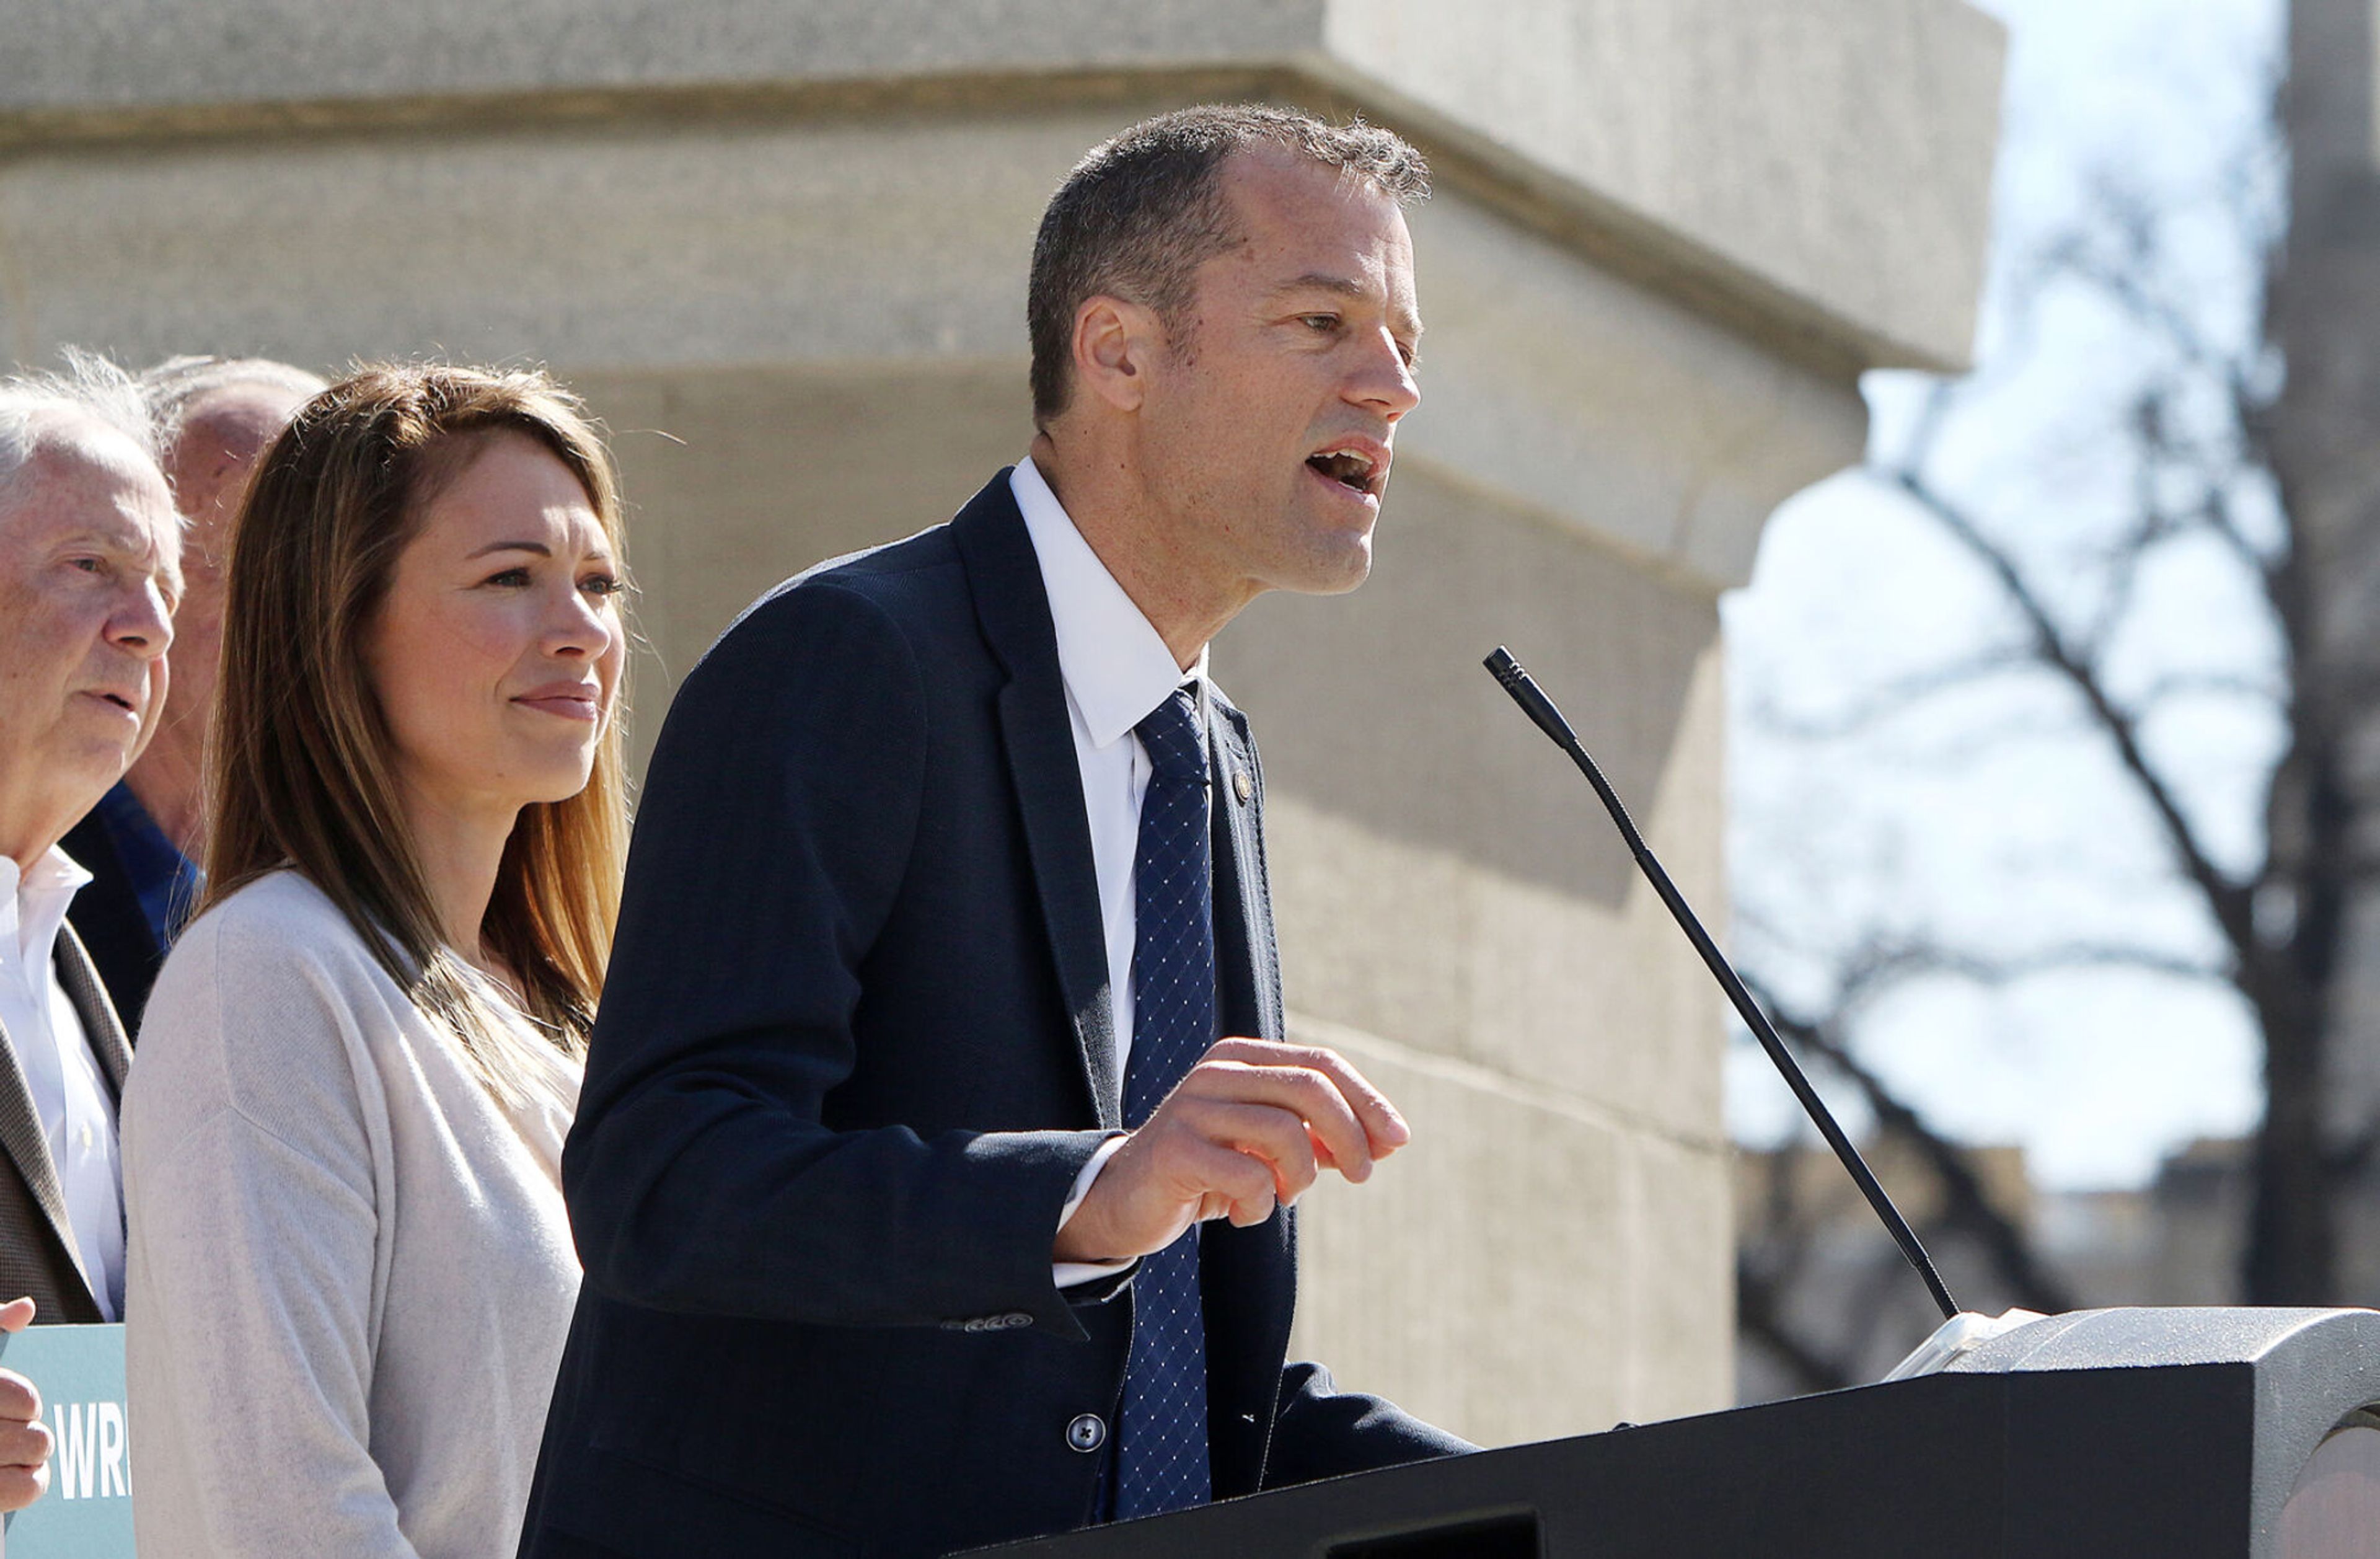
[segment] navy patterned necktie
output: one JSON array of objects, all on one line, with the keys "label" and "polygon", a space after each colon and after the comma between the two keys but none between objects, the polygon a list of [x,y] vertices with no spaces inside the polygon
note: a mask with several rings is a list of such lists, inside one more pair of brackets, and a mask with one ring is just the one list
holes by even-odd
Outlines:
[{"label": "navy patterned necktie", "polygon": [[[1135,869],[1136,932],[1133,962],[1134,1034],[1124,1085],[1125,1124],[1137,1128],[1218,1037],[1207,760],[1190,689],[1182,687],[1135,727],[1154,771],[1142,801]],[[1116,1514],[1124,1519],[1204,1504],[1210,1498],[1204,1326],[1198,1284],[1198,1231],[1195,1225],[1166,1248],[1145,1258],[1134,1281],[1135,1320],[1119,1422]]]}]

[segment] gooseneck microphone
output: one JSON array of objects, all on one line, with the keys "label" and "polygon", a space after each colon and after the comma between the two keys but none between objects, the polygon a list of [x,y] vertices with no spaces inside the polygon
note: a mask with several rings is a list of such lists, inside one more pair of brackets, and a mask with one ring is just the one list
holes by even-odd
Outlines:
[{"label": "gooseneck microphone", "polygon": [[1524,713],[1572,759],[1594,787],[1639,866],[1757,1040],[1926,1286],[1946,1320],[1957,1318],[1960,1309],[1917,1236],[1819,1097],[1767,1018],[1693,912],[1639,833],[1620,798],[1555,705],[1503,646],[1486,658],[1485,665]]}]

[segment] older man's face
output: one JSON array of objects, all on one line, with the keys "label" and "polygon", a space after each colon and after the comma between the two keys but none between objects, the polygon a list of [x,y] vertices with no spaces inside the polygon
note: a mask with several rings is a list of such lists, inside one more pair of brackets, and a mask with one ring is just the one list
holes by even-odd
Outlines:
[{"label": "older man's face", "polygon": [[152,735],[164,707],[172,612],[180,595],[178,528],[171,497],[157,468],[128,440],[110,429],[63,420],[28,465],[0,493],[0,852],[25,864],[56,841],[120,776]]}]

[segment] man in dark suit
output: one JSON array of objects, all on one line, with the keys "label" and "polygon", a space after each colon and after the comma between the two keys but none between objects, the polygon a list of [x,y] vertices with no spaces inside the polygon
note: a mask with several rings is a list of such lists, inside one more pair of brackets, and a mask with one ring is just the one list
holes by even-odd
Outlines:
[{"label": "man in dark suit", "polygon": [[[26,1298],[44,1322],[119,1320],[123,1291],[124,1234],[115,1108],[129,1057],[126,1036],[79,942],[63,918],[86,872],[56,846],[68,828],[116,781],[155,729],[164,700],[172,610],[179,595],[179,525],[154,456],[147,413],[130,379],[98,360],[77,359],[67,374],[0,381],[0,1324],[23,1324]],[[32,1404],[15,1380],[0,1382],[0,1503],[36,1491],[17,1458],[45,1444],[15,1412]]]},{"label": "man in dark suit", "polygon": [[946,527],[812,571],[757,603],[686,679],[662,733],[640,810],[622,924],[563,1174],[587,1281],[560,1377],[521,1552],[529,1555],[927,1554],[1463,1450],[1463,1443],[1285,1358],[1295,1279],[1292,1203],[1325,1167],[1360,1180],[1408,1135],[1395,1110],[1338,1055],[1285,1043],[1262,838],[1262,781],[1246,722],[1204,676],[1208,639],[1261,590],[1346,591],[1363,579],[1395,424],[1414,405],[1417,321],[1402,205],[1427,191],[1421,159],[1393,135],[1268,109],[1199,109],[1151,120],[1090,153],[1044,216],[1029,302],[1038,437]]}]

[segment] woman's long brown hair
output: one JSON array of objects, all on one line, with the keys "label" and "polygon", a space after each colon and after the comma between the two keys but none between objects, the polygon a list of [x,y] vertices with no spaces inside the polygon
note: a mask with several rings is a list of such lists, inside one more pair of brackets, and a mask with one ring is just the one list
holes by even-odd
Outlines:
[{"label": "woman's long brown hair", "polygon": [[[309,402],[261,459],[235,528],[211,747],[206,908],[275,869],[295,868],[333,901],[411,1000],[452,1029],[492,1093],[510,1102],[533,1090],[536,1072],[514,1025],[499,1021],[440,932],[402,798],[392,737],[364,652],[403,549],[419,530],[422,505],[496,433],[525,435],[555,456],[577,479],[621,566],[625,558],[616,485],[606,451],[572,396],[541,374],[424,364],[367,366]],[[589,785],[574,798],[524,807],[510,836],[481,930],[483,945],[516,975],[526,1008],[566,1054],[578,1053],[601,991],[617,912],[627,836],[619,707],[600,735]]]}]

